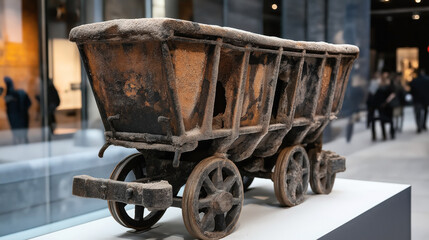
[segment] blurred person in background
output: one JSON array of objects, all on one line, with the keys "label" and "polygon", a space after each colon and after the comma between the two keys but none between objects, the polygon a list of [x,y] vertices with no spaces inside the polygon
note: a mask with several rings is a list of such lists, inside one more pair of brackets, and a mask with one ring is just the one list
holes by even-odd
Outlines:
[{"label": "blurred person in background", "polygon": [[417,133],[420,133],[423,129],[423,131],[427,131],[427,127],[426,123],[428,110],[429,100],[429,79],[426,75],[424,70],[420,69],[415,71],[415,78],[411,81],[410,86],[410,92],[413,98],[413,104],[417,129]]},{"label": "blurred person in background", "polygon": [[[48,123],[51,134],[53,135],[57,125],[55,114],[57,108],[60,104],[60,98],[57,90],[54,84],[52,79],[48,79]],[[41,103],[41,99],[39,94],[35,96],[38,101],[39,101],[39,106]]]},{"label": "blurred person in background", "polygon": [[52,79],[49,79],[48,88],[48,122],[51,133],[52,134],[54,134],[54,131],[57,125],[55,114],[57,108],[60,104],[60,100],[58,92],[55,87]]},{"label": "blurred person in background", "polygon": [[394,100],[396,96],[394,90],[392,86],[390,77],[388,72],[383,72],[380,83],[376,92],[373,99],[373,105],[375,109],[374,117],[372,123],[372,139],[376,141],[375,120],[380,120],[382,133],[383,137],[383,140],[387,140],[385,127],[386,123],[390,125],[390,136],[393,140],[395,137],[395,131],[393,123],[393,116]]},{"label": "blurred person in background", "polygon": [[4,77],[4,81],[6,85],[6,96],[5,94],[6,109],[9,122],[13,135],[13,140],[14,144],[28,143],[29,112],[28,111],[31,105],[31,101],[25,91],[21,89],[15,90],[14,87],[13,80],[9,77]]},{"label": "blurred person in background", "polygon": [[[375,121],[374,116],[376,108],[374,98],[375,94],[377,91],[379,87],[381,79],[380,78],[380,73],[376,72],[371,79],[368,89],[368,95],[366,103],[367,107],[367,128],[372,127],[373,127],[374,121]],[[374,137],[375,137],[373,134],[373,140],[375,140]]]},{"label": "blurred person in background", "polygon": [[392,85],[395,95],[395,97],[390,105],[393,107],[393,117],[394,127],[396,132],[401,132],[402,130],[404,118],[404,108],[406,104],[406,95],[407,93],[402,84],[402,73],[396,73],[393,77]]}]

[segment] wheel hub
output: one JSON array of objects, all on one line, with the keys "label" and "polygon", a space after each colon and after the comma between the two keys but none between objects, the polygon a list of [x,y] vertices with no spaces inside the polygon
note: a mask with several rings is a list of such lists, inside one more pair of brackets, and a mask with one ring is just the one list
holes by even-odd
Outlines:
[{"label": "wheel hub", "polygon": [[212,204],[213,202],[213,208],[217,214],[219,214],[227,212],[232,208],[233,204],[233,196],[231,193],[223,191],[220,192],[215,195]]}]

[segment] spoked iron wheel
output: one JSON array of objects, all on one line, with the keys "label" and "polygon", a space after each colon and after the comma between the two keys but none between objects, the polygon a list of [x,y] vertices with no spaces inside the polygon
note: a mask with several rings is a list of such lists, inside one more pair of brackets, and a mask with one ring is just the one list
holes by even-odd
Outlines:
[{"label": "spoked iron wheel", "polygon": [[300,146],[286,147],[281,151],[277,159],[274,171],[273,179],[274,183],[274,188],[276,196],[281,205],[291,207],[299,204],[304,201],[304,197],[307,191],[309,178],[309,160],[306,152],[304,148]]},{"label": "spoked iron wheel", "polygon": [[[127,204],[119,202],[108,201],[108,207],[113,217],[117,222],[126,227],[131,228],[138,230],[144,230],[148,229],[152,226],[162,217],[166,210],[154,211],[150,212],[142,206],[135,205],[134,216],[128,214],[126,208]],[[111,174],[110,179],[120,181],[133,181],[142,178],[147,177],[145,160],[142,154],[138,153],[131,155],[127,157],[118,164],[115,168]],[[145,216],[145,211],[147,213]]]},{"label": "spoked iron wheel", "polygon": [[219,239],[229,234],[234,228],[238,220],[242,208],[244,195],[242,181],[238,170],[234,163],[229,160],[215,157],[210,157],[200,162],[193,170],[187,181],[183,195],[182,208],[182,213],[185,225],[188,231],[194,236],[201,239]]},{"label": "spoked iron wheel", "polygon": [[337,174],[329,172],[328,163],[328,158],[325,151],[310,150],[311,167],[310,184],[313,192],[319,194],[329,194],[332,190],[335,180]]}]

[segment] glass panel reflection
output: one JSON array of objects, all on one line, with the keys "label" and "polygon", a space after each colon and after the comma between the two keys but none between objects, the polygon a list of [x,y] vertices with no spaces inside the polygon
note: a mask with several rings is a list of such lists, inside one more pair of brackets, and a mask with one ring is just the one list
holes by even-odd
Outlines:
[{"label": "glass panel reflection", "polygon": [[39,82],[39,50],[38,25],[38,13],[32,10],[37,8],[37,2],[33,1],[21,1],[5,0],[0,3],[0,89],[0,118],[0,145],[6,145],[27,143],[41,140],[41,123],[39,95],[40,95]]}]

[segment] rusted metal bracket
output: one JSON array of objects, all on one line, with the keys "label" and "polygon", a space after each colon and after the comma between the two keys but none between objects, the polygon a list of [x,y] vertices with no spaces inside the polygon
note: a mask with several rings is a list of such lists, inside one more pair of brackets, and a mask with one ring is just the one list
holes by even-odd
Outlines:
[{"label": "rusted metal bracket", "polygon": [[[170,122],[170,118],[164,116],[160,116],[158,117],[158,121],[162,126],[164,130],[165,128],[167,140],[168,139],[170,142],[172,139],[172,131]],[[175,168],[179,167],[181,152],[182,152],[179,146],[178,148],[176,148],[173,161],[173,167]]]},{"label": "rusted metal bracket", "polygon": [[107,119],[108,122],[111,130],[112,132],[112,137],[115,138],[116,138],[116,131],[114,127],[113,122],[115,120],[119,120],[120,118],[120,114],[117,114],[113,116],[109,116]]},{"label": "rusted metal bracket", "polygon": [[106,142],[99,151],[98,156],[101,158],[103,158],[105,150],[112,144],[108,142]]},{"label": "rusted metal bracket", "polygon": [[149,183],[127,182],[117,181],[108,179],[96,178],[86,175],[81,175],[73,177],[73,195],[89,198],[95,198],[143,206],[149,210],[165,210],[173,204],[173,199],[172,186],[166,181],[153,182]]},{"label": "rusted metal bracket", "polygon": [[159,116],[158,119],[158,121],[162,126],[164,130],[165,128],[167,139],[171,140],[172,136],[172,132],[170,123],[170,119],[167,117],[163,116]]},{"label": "rusted metal bracket", "polygon": [[175,168],[179,167],[181,152],[180,148],[179,150],[178,148],[175,152],[173,160],[173,167]]}]

